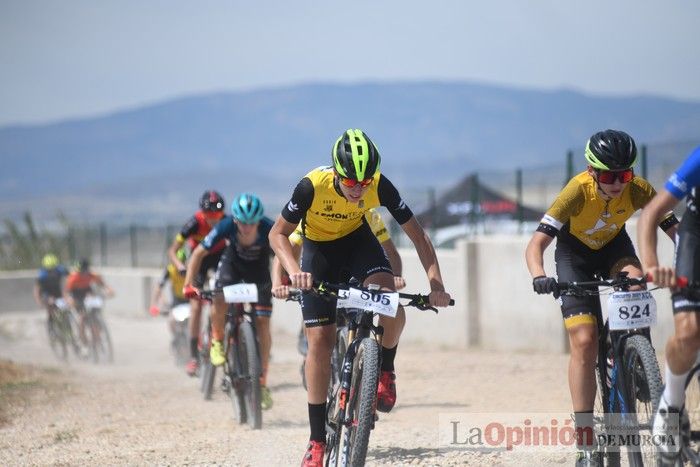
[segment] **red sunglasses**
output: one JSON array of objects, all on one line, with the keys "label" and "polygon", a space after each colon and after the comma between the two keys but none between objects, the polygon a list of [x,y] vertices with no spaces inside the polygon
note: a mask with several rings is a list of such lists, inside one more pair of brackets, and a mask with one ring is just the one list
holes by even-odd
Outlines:
[{"label": "red sunglasses", "polygon": [[597,170],[598,180],[600,183],[609,184],[614,184],[616,179],[620,181],[620,183],[627,183],[631,181],[634,177],[634,172],[632,168],[620,171],[609,171]]},{"label": "red sunglasses", "polygon": [[373,179],[371,178],[360,181],[353,179],[343,177],[339,176],[340,182],[341,183],[345,186],[349,188],[353,188],[357,185],[359,184],[362,188],[364,188],[368,186],[372,183]]}]

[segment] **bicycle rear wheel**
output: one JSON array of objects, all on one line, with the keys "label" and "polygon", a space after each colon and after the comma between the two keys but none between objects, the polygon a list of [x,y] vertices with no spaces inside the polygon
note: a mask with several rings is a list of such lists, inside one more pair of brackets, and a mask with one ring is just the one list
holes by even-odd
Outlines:
[{"label": "bicycle rear wheel", "polygon": [[[636,414],[636,422],[640,429],[640,434],[651,437],[651,428],[655,411],[654,407],[661,396],[662,390],[662,382],[655,352],[649,340],[644,335],[633,335],[627,339],[625,343],[623,367],[626,385],[625,392],[625,397],[628,403],[628,411]],[[644,449],[640,451],[628,450],[628,458],[631,466],[654,465],[656,461],[656,450],[651,446],[640,446]]]},{"label": "bicycle rear wheel", "polygon": [[379,345],[375,339],[369,337],[362,340],[353,363],[353,368],[349,402],[346,420],[350,420],[350,424],[346,428],[343,437],[343,446],[341,452],[349,453],[349,465],[354,466],[364,466],[369,442],[370,432],[374,427],[377,390],[379,379]]},{"label": "bicycle rear wheel", "polygon": [[243,393],[246,404],[246,409],[249,425],[254,429],[262,428],[261,386],[260,379],[262,372],[261,365],[255,333],[252,324],[245,319],[241,321],[238,330],[237,350],[239,353],[239,361],[241,365],[241,374],[243,377]]}]

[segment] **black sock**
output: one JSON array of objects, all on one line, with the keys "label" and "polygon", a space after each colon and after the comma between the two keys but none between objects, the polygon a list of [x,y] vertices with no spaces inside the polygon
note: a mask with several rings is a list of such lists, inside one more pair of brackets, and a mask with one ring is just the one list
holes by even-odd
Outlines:
[{"label": "black sock", "polygon": [[394,371],[394,361],[397,349],[397,345],[392,348],[387,348],[382,346],[382,354],[381,371]]},{"label": "black sock", "polygon": [[326,402],[321,404],[308,404],[308,408],[310,427],[311,432],[310,436],[310,440],[314,441],[323,442],[325,443],[326,439],[326,430],[325,426],[326,418]]},{"label": "black sock", "polygon": [[191,357],[195,359],[199,359],[198,338],[191,338],[190,341],[190,345]]},{"label": "black sock", "polygon": [[574,412],[574,417],[577,446],[577,449],[582,450],[591,450],[595,445],[595,439],[593,427],[594,426],[593,419],[593,410],[588,411]]}]

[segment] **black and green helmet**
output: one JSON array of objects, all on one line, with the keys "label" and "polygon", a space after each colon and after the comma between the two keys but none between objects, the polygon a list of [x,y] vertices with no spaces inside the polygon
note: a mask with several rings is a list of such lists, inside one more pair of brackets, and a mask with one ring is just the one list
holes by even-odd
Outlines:
[{"label": "black and green helmet", "polygon": [[379,168],[381,158],[378,150],[374,144],[364,132],[358,129],[349,129],[340,136],[335,143],[332,150],[332,156],[333,166],[336,171],[341,177],[348,178],[360,181],[371,178]]},{"label": "black and green helmet", "polygon": [[585,151],[585,157],[589,165],[596,169],[603,170],[622,170],[630,168],[636,163],[637,153],[636,145],[632,137],[623,131],[609,129],[595,134],[588,140]]}]

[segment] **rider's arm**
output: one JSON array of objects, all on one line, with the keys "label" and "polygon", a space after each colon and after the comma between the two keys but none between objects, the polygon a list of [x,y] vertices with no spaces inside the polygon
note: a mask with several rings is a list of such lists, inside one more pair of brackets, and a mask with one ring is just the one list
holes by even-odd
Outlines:
[{"label": "rider's arm", "polygon": [[38,281],[36,281],[33,287],[33,294],[35,301],[39,307],[43,307],[44,305],[41,299],[41,289]]},{"label": "rider's arm", "polygon": [[543,256],[544,252],[554,239],[554,237],[540,231],[535,231],[527,246],[525,255],[527,266],[532,278],[543,276],[546,276],[543,263]]},{"label": "rider's arm", "polygon": [[[664,286],[670,286],[674,282],[672,269],[667,267],[661,269],[659,265],[657,251],[657,227],[662,216],[672,209],[680,201],[675,196],[665,189],[662,189],[643,209],[637,225],[638,239],[638,243],[640,254],[640,258],[644,271],[651,274],[654,281],[657,285]],[[674,225],[671,229],[675,230],[678,227]]]},{"label": "rider's arm", "polygon": [[[285,277],[287,274],[277,256],[274,256],[272,263],[271,273],[272,289],[273,295],[277,298],[286,298],[288,291],[288,286],[285,285]],[[298,264],[301,252],[302,244],[290,241],[292,252],[297,264]]]},{"label": "rider's arm", "polygon": [[185,271],[186,267],[184,263],[177,257],[177,252],[183,245],[186,239],[197,231],[198,225],[196,217],[192,216],[183,226],[181,230],[173,240],[168,250],[168,257],[170,262],[176,267],[178,271]]},{"label": "rider's arm", "polygon": [[185,265],[180,260],[177,256],[177,252],[182,246],[184,242],[184,239],[181,234],[178,234],[173,240],[168,250],[168,257],[170,262],[180,271],[185,270]]},{"label": "rider's arm", "polygon": [[203,259],[210,253],[203,245],[204,244],[199,244],[194,250],[191,255],[187,263],[185,279],[184,278],[183,288],[189,285],[191,286],[197,274],[200,269]]},{"label": "rider's arm", "polygon": [[269,236],[270,245],[281,264],[288,274],[292,285],[296,287],[307,288],[311,287],[313,279],[310,274],[302,272],[288,237],[293,233],[296,227],[302,220],[313,200],[314,188],[310,179],[305,177],[297,184],[290,200],[285,206],[272,227]]}]

